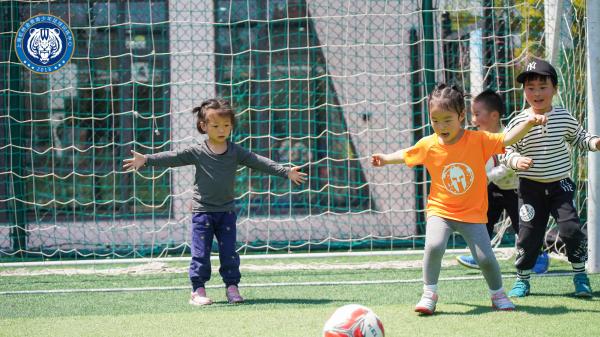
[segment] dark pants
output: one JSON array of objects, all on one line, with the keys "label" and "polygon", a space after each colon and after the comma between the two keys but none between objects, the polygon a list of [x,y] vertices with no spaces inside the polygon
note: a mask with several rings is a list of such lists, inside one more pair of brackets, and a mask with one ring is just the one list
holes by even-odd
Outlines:
[{"label": "dark pants", "polygon": [[532,269],[542,246],[546,230],[547,223],[550,215],[556,220],[560,236],[565,244],[568,260],[572,263],[579,263],[587,261],[587,238],[581,227],[580,220],[573,201],[575,186],[571,179],[567,178],[551,183],[542,183],[520,178],[519,183],[519,214],[520,218],[517,248],[517,257],[515,263],[518,270],[527,270]]},{"label": "dark pants", "polygon": [[518,203],[518,195],[515,189],[505,190],[501,189],[493,183],[488,183],[488,199],[489,205],[487,215],[488,219],[487,228],[488,233],[491,239],[493,236],[494,226],[501,217],[503,210],[506,210],[511,221],[511,225],[515,233],[518,234],[519,228]]},{"label": "dark pants", "polygon": [[194,213],[192,219],[192,238],[191,247],[192,257],[189,270],[189,276],[192,284],[193,290],[203,286],[211,277],[211,264],[210,259],[213,237],[217,237],[220,265],[219,272],[226,286],[233,285],[237,285],[240,281],[241,276],[239,267],[240,263],[239,255],[236,251],[236,221],[237,217],[235,212],[216,212]]}]

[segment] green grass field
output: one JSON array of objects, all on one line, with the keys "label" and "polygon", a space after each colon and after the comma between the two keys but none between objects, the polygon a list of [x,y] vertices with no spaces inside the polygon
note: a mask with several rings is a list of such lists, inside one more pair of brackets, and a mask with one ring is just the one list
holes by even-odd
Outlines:
[{"label": "green grass field", "polygon": [[[106,275],[103,271],[109,268],[124,267],[115,265],[41,268],[17,269],[0,268],[0,336],[259,336],[263,337],[320,336],[323,324],[337,307],[351,303],[360,303],[373,309],[382,320],[388,336],[600,336],[600,275],[590,275],[595,298],[588,300],[575,298],[570,295],[573,289],[571,277],[558,275],[570,271],[570,265],[553,259],[549,275],[532,279],[532,296],[516,300],[517,312],[496,312],[492,310],[484,281],[477,270],[470,270],[454,264],[453,255],[446,255],[439,288],[440,299],[436,315],[422,318],[412,311],[421,291],[420,256],[383,256],[279,260],[242,260],[242,294],[248,299],[244,305],[227,305],[218,273],[214,273],[207,292],[216,303],[206,307],[193,307],[188,304],[189,292],[185,262],[173,262],[163,266],[174,269],[162,273]],[[141,291],[49,293],[45,294],[5,294],[9,292],[25,290],[54,290],[138,288],[155,287],[159,289]],[[514,279],[513,260],[500,261],[505,276],[505,287],[510,288]],[[58,268],[66,271],[59,275],[39,275],[35,274]],[[98,272],[89,274],[65,272],[74,270]],[[348,283],[359,281],[372,282],[364,285]],[[12,272],[20,272],[23,276],[8,275]]]}]

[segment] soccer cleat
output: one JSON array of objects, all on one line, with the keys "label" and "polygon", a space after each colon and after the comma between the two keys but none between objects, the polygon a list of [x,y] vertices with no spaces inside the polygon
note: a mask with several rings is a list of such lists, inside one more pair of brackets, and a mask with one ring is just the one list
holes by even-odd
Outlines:
[{"label": "soccer cleat", "polygon": [[581,297],[588,298],[592,297],[592,292],[587,274],[583,273],[576,273],[573,278],[573,282],[575,286],[575,294],[573,294],[577,297]]},{"label": "soccer cleat", "polygon": [[477,269],[479,269],[479,267],[473,256],[461,255],[462,256],[457,256],[456,259],[458,262],[460,264],[468,268]]},{"label": "soccer cleat", "polygon": [[509,299],[504,291],[502,291],[495,294],[491,297],[493,309],[497,310],[506,311],[510,311],[515,310],[515,306],[510,299]]},{"label": "soccer cleat", "polygon": [[438,295],[431,291],[424,291],[420,300],[415,307],[414,311],[426,315],[431,315],[434,313],[438,299]]},{"label": "soccer cleat", "polygon": [[226,295],[227,299],[230,304],[236,304],[243,303],[244,301],[243,297],[240,295],[238,287],[235,285],[231,285],[227,287],[226,291]]},{"label": "soccer cleat", "polygon": [[548,253],[544,251],[539,255],[533,268],[532,269],[533,272],[537,274],[542,274],[547,272],[549,267],[550,261],[550,259]]},{"label": "soccer cleat", "polygon": [[204,287],[199,287],[196,291],[191,293],[191,297],[189,301],[189,304],[198,306],[209,305],[213,303],[213,302],[208,296],[207,298],[206,292]]},{"label": "soccer cleat", "polygon": [[509,297],[524,297],[529,295],[530,293],[530,285],[528,280],[517,279],[511,290],[508,294]]}]

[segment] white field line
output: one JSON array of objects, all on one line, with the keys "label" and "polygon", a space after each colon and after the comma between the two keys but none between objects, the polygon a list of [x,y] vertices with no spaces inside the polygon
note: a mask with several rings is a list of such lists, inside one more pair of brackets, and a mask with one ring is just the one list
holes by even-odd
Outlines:
[{"label": "white field line", "polygon": [[[47,268],[40,270],[25,268],[21,268],[6,270],[0,270],[0,277],[6,276],[21,277],[36,276],[59,275],[71,276],[76,275],[102,275],[107,276],[126,275],[131,276],[161,274],[179,274],[188,272],[189,267],[173,267],[163,262],[155,262],[151,263],[125,267],[101,269],[91,268],[66,268],[62,269],[56,268]],[[351,263],[310,263],[306,264],[298,263],[284,263],[280,262],[266,265],[256,265],[244,263],[240,267],[241,271],[263,272],[264,271],[296,271],[317,270],[321,271],[342,270],[370,270],[393,269],[422,269],[422,260],[410,260],[408,261],[389,261],[373,262]],[[457,265],[457,261],[453,259],[442,260],[442,267],[447,267]],[[218,272],[220,266],[212,266],[211,270],[212,274]]]},{"label": "white field line", "polygon": [[[96,266],[89,267],[89,265],[83,266],[51,266],[43,269],[21,268],[7,268],[3,270],[0,267],[0,277],[8,276],[25,277],[29,276],[62,275],[70,276],[75,275],[105,275],[109,276],[122,275],[130,275],[167,274],[184,273],[188,271],[188,267],[178,266],[171,266],[165,262],[154,261],[150,263],[131,265],[126,264],[121,267],[103,268]],[[313,270],[352,270],[363,269],[365,270],[422,268],[422,259],[418,256],[414,256],[420,258],[415,260],[365,261],[359,263],[353,262],[342,263],[338,262],[332,263],[326,263],[327,259],[313,259],[308,263],[302,263],[294,261],[276,260],[269,264],[261,265],[250,264],[247,260],[239,267],[243,271],[251,271],[255,272],[268,271],[290,271]],[[457,265],[457,260],[449,258],[442,261],[442,267]],[[497,252],[497,260],[505,260],[511,257],[510,256]],[[218,266],[214,265],[212,269],[212,273],[218,271]]]},{"label": "white field line", "polygon": [[[190,286],[171,286],[169,287],[150,287],[128,288],[102,288],[80,289],[60,289],[38,290],[6,291],[0,292],[0,295],[21,295],[44,294],[82,293],[134,292],[149,291],[161,291],[184,290],[189,290]],[[291,282],[269,283],[260,283],[240,284],[241,288],[285,287],[292,286],[326,286],[349,285],[395,284],[417,283],[421,283],[422,279],[395,280],[380,280],[358,281],[334,281],[312,282]],[[483,279],[483,276],[463,276],[461,277],[454,277],[440,278],[439,281],[459,281]],[[557,277],[572,276],[572,273],[550,273],[552,274],[531,275],[534,277]],[[516,276],[512,274],[510,275],[502,275],[502,278],[510,279]],[[206,288],[224,288],[220,285],[206,286]]]}]

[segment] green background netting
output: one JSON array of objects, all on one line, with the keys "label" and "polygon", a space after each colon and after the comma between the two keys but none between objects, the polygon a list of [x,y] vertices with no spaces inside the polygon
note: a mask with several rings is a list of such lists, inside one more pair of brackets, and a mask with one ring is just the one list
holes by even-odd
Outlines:
[{"label": "green background netting", "polygon": [[[128,1],[0,1],[0,68],[0,259],[46,256],[129,257],[184,253],[188,248],[193,168],[142,169],[137,174],[122,172],[121,164],[132,149],[146,154],[180,149],[203,140],[195,130],[191,109],[207,98],[219,96],[229,99],[237,109],[237,124],[232,140],[257,153],[287,165],[301,165],[310,178],[302,187],[240,166],[237,177],[238,239],[243,251],[421,247],[428,176],[419,168],[393,167],[376,170],[369,165],[370,153],[395,151],[430,133],[425,98],[436,81],[456,82],[473,95],[488,87],[502,92],[507,108],[506,120],[525,106],[521,91],[514,80],[526,55],[545,55],[544,1],[289,1],[229,0],[201,1]],[[15,33],[26,19],[44,12],[58,16],[70,26],[75,38],[75,52],[70,64],[54,74],[36,74],[21,65],[13,49]],[[556,65],[561,71],[558,101],[585,124],[585,33],[585,2],[574,1],[563,9]],[[574,153],[579,210],[585,215],[585,153]],[[507,234],[503,244],[510,244],[513,236]]]}]

